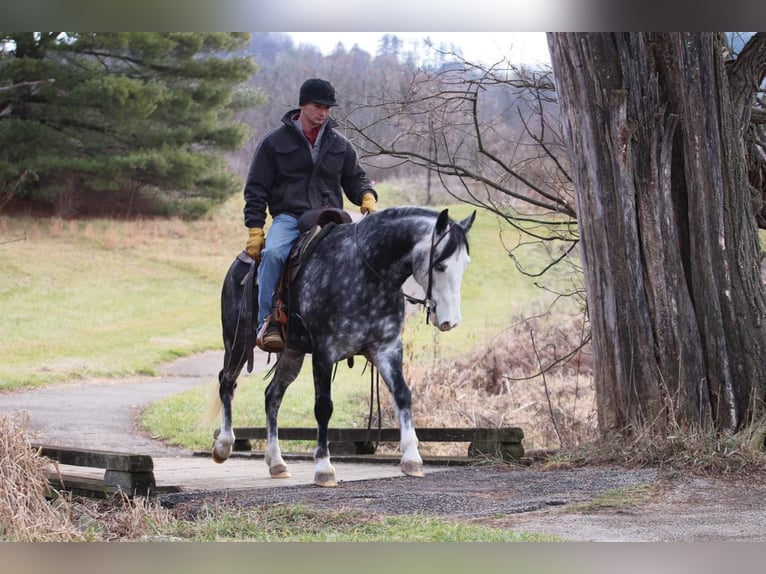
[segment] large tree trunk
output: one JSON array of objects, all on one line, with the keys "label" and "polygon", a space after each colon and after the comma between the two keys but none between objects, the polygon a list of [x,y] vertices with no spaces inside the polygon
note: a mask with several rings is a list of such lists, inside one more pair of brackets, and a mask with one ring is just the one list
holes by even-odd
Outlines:
[{"label": "large tree trunk", "polygon": [[760,253],[743,143],[748,116],[741,108],[751,102],[739,92],[733,101],[718,34],[650,33],[549,33],[549,44],[575,184],[583,264],[592,334],[599,421],[602,430],[620,430],[662,423],[661,433],[667,424],[735,431],[762,411],[766,388],[766,302],[760,277]]}]

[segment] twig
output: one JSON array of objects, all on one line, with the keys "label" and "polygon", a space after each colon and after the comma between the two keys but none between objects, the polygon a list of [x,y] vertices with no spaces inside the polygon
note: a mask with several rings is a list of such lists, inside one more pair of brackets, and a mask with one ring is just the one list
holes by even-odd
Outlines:
[{"label": "twig", "polygon": [[547,382],[546,372],[542,365],[541,358],[535,343],[534,332],[530,330],[530,335],[533,348],[538,364],[543,381],[544,389],[553,425],[556,434],[559,442],[560,447],[563,447],[563,443],[554,413]]}]

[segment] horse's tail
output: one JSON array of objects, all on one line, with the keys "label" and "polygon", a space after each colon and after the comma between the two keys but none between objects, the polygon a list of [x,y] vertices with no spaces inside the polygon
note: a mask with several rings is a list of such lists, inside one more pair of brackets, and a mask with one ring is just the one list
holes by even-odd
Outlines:
[{"label": "horse's tail", "polygon": [[217,383],[209,385],[207,404],[197,423],[197,428],[207,430],[219,422],[222,406],[219,394],[219,384]]}]

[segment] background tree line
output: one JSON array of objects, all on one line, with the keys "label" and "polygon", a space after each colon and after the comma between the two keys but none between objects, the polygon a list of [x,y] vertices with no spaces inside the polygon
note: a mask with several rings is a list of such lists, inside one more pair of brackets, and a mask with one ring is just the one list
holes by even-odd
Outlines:
[{"label": "background tree line", "polygon": [[[503,81],[481,81],[475,76],[483,72],[465,66],[458,47],[406,45],[393,34],[382,36],[378,52],[372,55],[355,47],[347,50],[341,46],[326,58],[314,46],[295,46],[290,36],[282,33],[224,34],[174,33],[1,33],[0,70],[0,208],[57,214],[66,217],[96,214],[127,216],[172,213],[196,217],[222,199],[238,193],[257,140],[277,125],[285,111],[297,106],[297,88],[310,75],[331,78],[343,103],[336,111],[346,134],[359,145],[373,179],[432,175],[419,163],[366,144],[397,139],[414,149],[445,150],[461,139],[457,123],[471,121],[469,116],[446,118],[460,99],[454,95],[440,106],[435,103],[441,89],[456,89],[467,76],[482,93],[482,114],[494,124],[484,141],[496,147],[523,130],[523,123],[511,105],[518,96],[501,89]],[[427,196],[440,187],[435,180],[427,179]],[[439,142],[427,130],[439,130]]]},{"label": "background tree line", "polygon": [[242,53],[250,37],[246,34],[214,33],[94,33],[48,32],[40,33],[1,33],[0,72],[0,207],[12,203],[34,209],[41,207],[65,217],[101,213],[128,216],[143,212],[170,212],[199,216],[211,203],[229,196],[240,186],[223,161],[221,151],[238,149],[249,133],[233,115],[256,104],[258,99],[244,84],[257,70],[251,58]]},{"label": "background tree line", "polygon": [[[312,46],[298,46],[284,33],[225,34],[81,33],[5,34],[0,62],[0,182],[3,201],[23,198],[54,205],[60,215],[75,215],[88,204],[76,198],[84,193],[97,196],[107,213],[114,198],[161,198],[166,205],[197,215],[214,202],[238,192],[252,153],[261,136],[276,126],[285,111],[297,105],[296,89],[307,76],[329,77],[337,87],[342,105],[334,112],[359,149],[373,178],[425,177],[425,192],[444,189],[457,197],[487,207],[515,224],[527,216],[567,230],[556,236],[568,240],[576,239],[574,198],[551,71],[521,68],[504,61],[488,66],[464,60],[458,47],[406,45],[393,34],[383,36],[375,56],[355,47],[324,56]],[[763,191],[763,113],[758,105],[749,124],[750,176],[756,190]],[[731,50],[735,55],[745,43],[732,35]],[[145,202],[121,214],[139,213]],[[228,160],[228,171],[220,161],[222,151]]]}]

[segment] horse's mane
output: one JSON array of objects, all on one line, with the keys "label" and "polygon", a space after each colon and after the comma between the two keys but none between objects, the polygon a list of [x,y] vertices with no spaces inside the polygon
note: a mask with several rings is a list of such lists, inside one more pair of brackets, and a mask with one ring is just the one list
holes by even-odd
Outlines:
[{"label": "horse's mane", "polygon": [[417,217],[435,218],[438,216],[438,212],[424,207],[407,205],[408,206],[397,206],[384,209],[376,213],[376,215],[391,218],[397,218],[414,216]]},{"label": "horse's mane", "polygon": [[[413,217],[435,219],[439,216],[439,212],[428,208],[417,206],[398,206],[384,209],[376,213],[377,217],[396,221],[408,217]],[[470,253],[469,246],[466,234],[464,230],[461,226],[455,224],[455,221],[450,218],[451,229],[443,248],[436,262],[438,262],[448,257],[458,249],[461,245],[465,247],[466,252]]]}]

